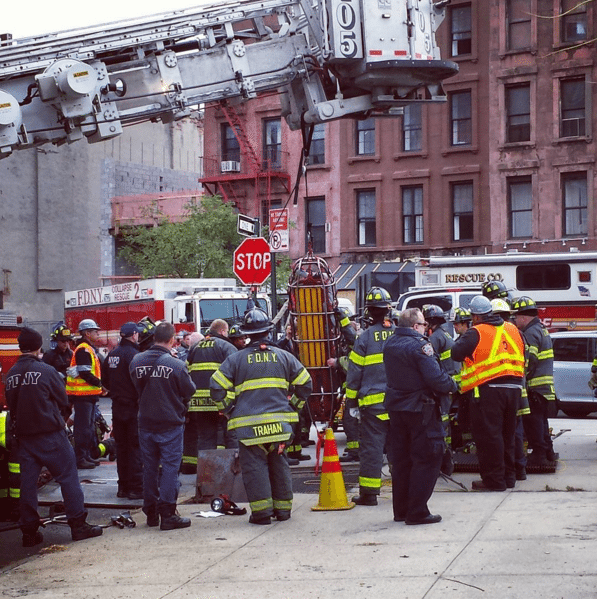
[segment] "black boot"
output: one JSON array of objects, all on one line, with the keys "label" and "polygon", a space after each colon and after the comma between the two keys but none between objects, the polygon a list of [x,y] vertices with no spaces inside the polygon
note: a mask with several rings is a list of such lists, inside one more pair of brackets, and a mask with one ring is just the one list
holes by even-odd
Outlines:
[{"label": "black boot", "polygon": [[377,497],[375,494],[361,494],[357,496],[353,496],[352,500],[356,505],[371,506],[378,506]]},{"label": "black boot", "polygon": [[160,520],[158,510],[156,506],[151,506],[153,507],[143,509],[147,517],[147,526],[151,527],[155,527],[160,524]]},{"label": "black boot", "polygon": [[26,526],[21,528],[23,536],[22,539],[22,547],[33,547],[43,542],[43,537],[42,533],[38,530],[38,526]]},{"label": "black boot", "polygon": [[78,541],[90,538],[101,536],[104,530],[99,526],[92,525],[86,522],[86,518],[87,514],[85,513],[84,515],[73,519],[69,519],[68,523],[71,529],[71,536],[73,541]]},{"label": "black boot", "polygon": [[176,511],[176,504],[161,507],[160,510],[161,521],[160,526],[160,530],[173,530],[183,528],[191,527],[191,520],[188,518],[184,518],[179,516]]}]

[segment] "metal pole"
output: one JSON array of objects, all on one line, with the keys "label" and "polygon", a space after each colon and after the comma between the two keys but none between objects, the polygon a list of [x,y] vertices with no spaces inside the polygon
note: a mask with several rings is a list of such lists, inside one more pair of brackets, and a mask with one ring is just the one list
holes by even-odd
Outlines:
[{"label": "metal pole", "polygon": [[272,317],[277,314],[277,289],[276,266],[276,253],[271,251],[271,293],[272,313]]}]

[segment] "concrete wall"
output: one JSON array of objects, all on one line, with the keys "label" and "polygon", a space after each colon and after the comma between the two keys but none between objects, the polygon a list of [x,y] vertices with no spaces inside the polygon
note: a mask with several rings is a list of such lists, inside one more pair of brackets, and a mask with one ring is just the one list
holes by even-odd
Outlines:
[{"label": "concrete wall", "polygon": [[156,193],[198,189],[202,154],[202,123],[192,118],[171,125],[145,124],[127,128],[121,137],[98,144],[89,144],[85,141],[61,147],[48,146],[17,152],[0,161],[0,268],[3,272],[4,309],[17,311],[26,321],[44,331],[51,323],[63,318],[63,291],[98,285],[101,278],[114,273],[114,244],[111,234],[111,197],[133,193]]}]

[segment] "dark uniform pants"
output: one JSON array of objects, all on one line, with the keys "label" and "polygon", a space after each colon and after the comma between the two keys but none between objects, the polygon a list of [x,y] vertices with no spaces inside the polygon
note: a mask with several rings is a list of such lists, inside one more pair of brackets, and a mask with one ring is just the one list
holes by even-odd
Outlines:
[{"label": "dark uniform pants", "polygon": [[537,392],[529,391],[528,396],[530,410],[530,414],[524,414],[523,419],[524,431],[530,448],[537,459],[553,459],[553,445],[549,431],[548,414],[548,400]]},{"label": "dark uniform pants", "polygon": [[136,415],[125,417],[120,417],[113,409],[112,424],[112,430],[116,444],[116,452],[117,458],[116,462],[118,475],[118,490],[127,493],[138,493],[142,492],[143,487],[141,451],[140,452],[138,429],[138,420]]},{"label": "dark uniform pants", "polygon": [[221,417],[218,411],[189,411],[187,417],[188,420],[185,425],[184,436],[183,464],[187,465],[191,465],[196,468],[197,463],[198,450],[208,450],[217,449],[218,445],[218,433],[220,428],[224,425],[224,439],[225,447],[229,449],[236,449],[238,446],[238,442],[235,432],[227,430],[227,421]]},{"label": "dark uniform pants", "polygon": [[358,419],[350,414],[350,410],[345,404],[342,419],[342,423],[346,438],[346,448],[347,452],[352,452],[358,454],[359,450],[359,423]]},{"label": "dark uniform pants", "polygon": [[487,487],[497,490],[505,490],[507,486],[515,486],[515,440],[516,416],[521,390],[514,388],[492,386],[486,384],[479,387],[479,396],[471,399],[470,413],[473,437],[476,445],[481,477]]},{"label": "dark uniform pants", "polygon": [[388,428],[388,420],[382,420],[369,410],[361,408],[360,413],[361,414],[359,453],[360,461],[359,484],[361,495],[379,495],[381,486],[381,472],[383,464],[383,457]]},{"label": "dark uniform pants", "polygon": [[239,455],[244,485],[252,514],[259,518],[287,513],[291,512],[293,495],[291,473],[285,453],[278,454],[278,443],[270,443],[263,445],[255,445],[247,446],[240,442],[239,447]]},{"label": "dark uniform pants", "polygon": [[97,446],[97,434],[95,428],[95,408],[98,397],[87,397],[83,399],[76,398],[74,401],[74,431],[75,453],[77,462],[84,460],[91,460],[91,452],[93,447]]},{"label": "dark uniform pants", "polygon": [[74,452],[65,431],[60,431],[22,438],[18,441],[21,470],[20,523],[21,528],[31,527],[36,529],[39,522],[38,505],[38,490],[37,483],[42,467],[45,466],[59,484],[64,501],[65,511],[68,520],[80,518],[86,515],[83,492],[79,481]]},{"label": "dark uniform pants", "polygon": [[439,475],[445,446],[444,439],[444,431],[438,408],[433,404],[426,404],[427,408],[425,412],[391,411],[389,428],[390,458],[392,465],[392,489],[394,517],[415,521],[424,519],[430,514],[427,503],[433,492],[436,481]]}]

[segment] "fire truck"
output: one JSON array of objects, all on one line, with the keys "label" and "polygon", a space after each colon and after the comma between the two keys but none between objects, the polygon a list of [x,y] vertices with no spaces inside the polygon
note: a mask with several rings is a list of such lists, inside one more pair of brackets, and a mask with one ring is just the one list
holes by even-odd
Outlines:
[{"label": "fire truck", "polygon": [[4,385],[5,377],[10,368],[14,365],[21,353],[19,350],[17,339],[21,328],[20,323],[20,319],[15,313],[4,310],[0,310],[0,410],[5,404]]},{"label": "fire truck", "polygon": [[474,296],[480,294],[484,284],[493,280],[503,282],[512,298],[529,295],[538,305],[540,318],[549,330],[593,330],[597,328],[597,252],[571,252],[556,253],[513,252],[478,256],[433,256],[419,260],[415,268],[415,279],[416,285],[400,296],[396,306],[400,310],[410,307],[421,307],[428,304],[438,304],[446,313],[457,307],[467,308]]},{"label": "fire truck", "polygon": [[138,322],[148,316],[155,322],[163,320],[173,323],[178,330],[194,330],[206,333],[214,319],[222,318],[231,324],[242,320],[250,298],[260,307],[271,315],[270,301],[267,295],[262,293],[253,294],[245,289],[237,287],[235,279],[164,279],[157,278],[65,292],[65,323],[75,332],[80,321],[86,318],[93,318],[101,328],[101,335],[98,345],[110,349],[116,345],[120,339],[119,332],[121,325],[128,321]]}]

